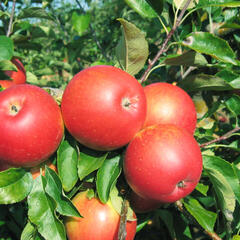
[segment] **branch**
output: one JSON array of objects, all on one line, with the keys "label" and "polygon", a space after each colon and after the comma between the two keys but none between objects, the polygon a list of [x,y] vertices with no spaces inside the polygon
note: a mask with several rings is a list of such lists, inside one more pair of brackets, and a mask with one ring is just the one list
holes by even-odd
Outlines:
[{"label": "branch", "polygon": [[223,239],[219,237],[215,232],[211,232],[202,228],[202,227],[189,212],[186,211],[181,201],[176,201],[175,204],[176,208],[184,215],[189,219],[196,225],[201,229],[205,232],[204,233],[208,235],[211,239],[216,240],[221,240]]},{"label": "branch", "polygon": [[6,36],[9,37],[12,32],[12,27],[14,15],[15,10],[16,0],[13,0],[13,2],[11,14],[9,23],[8,30]]},{"label": "branch", "polygon": [[172,36],[180,24],[181,21],[185,12],[191,1],[192,0],[188,0],[181,11],[181,12],[174,25],[170,32],[168,34],[159,51],[156,55],[152,61],[149,61],[149,64],[147,68],[142,76],[140,80],[140,84],[141,83],[147,80],[146,79],[146,78],[151,69],[160,57],[165,51],[167,45]]},{"label": "branch", "polygon": [[238,132],[240,129],[240,127],[237,127],[231,130],[225,134],[224,135],[212,140],[207,142],[200,145],[200,148],[203,148],[209,145],[225,140],[231,137],[233,133]]}]

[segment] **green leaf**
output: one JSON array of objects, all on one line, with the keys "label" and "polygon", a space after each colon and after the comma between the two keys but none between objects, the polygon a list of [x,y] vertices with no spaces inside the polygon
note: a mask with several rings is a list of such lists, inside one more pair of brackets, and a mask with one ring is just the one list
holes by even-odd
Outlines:
[{"label": "green leaf", "polygon": [[86,149],[85,152],[81,151],[80,155],[80,159],[78,163],[78,175],[80,179],[81,180],[82,180],[88,175],[94,171],[101,167],[106,158],[108,154],[108,153],[97,152],[89,149]]},{"label": "green leaf", "polygon": [[[185,5],[187,2],[187,0],[173,0],[176,7],[177,8],[182,9]],[[188,6],[187,9],[191,9],[195,7],[196,7],[197,3],[198,5],[199,0],[192,0]]]},{"label": "green leaf", "polygon": [[217,218],[217,214],[214,212],[209,211],[202,207],[201,204],[195,199],[191,198],[189,199],[184,199],[183,203],[188,212],[193,216],[202,227],[206,230],[210,232],[214,232],[214,226]]},{"label": "green leaf", "polygon": [[43,176],[39,176],[39,177],[35,179],[33,187],[31,192],[28,198],[28,216],[30,221],[36,226],[39,233],[46,239],[62,240],[66,240],[66,235],[64,225],[59,220],[56,216],[55,210],[56,206],[55,201],[45,192],[46,181]]},{"label": "green leaf", "polygon": [[112,188],[120,174],[122,169],[120,164],[121,156],[117,156],[110,159],[106,159],[100,168],[97,173],[97,177],[96,184],[98,195],[99,198],[102,203],[106,203],[108,201],[111,188]]},{"label": "green leaf", "polygon": [[201,184],[203,183],[198,183],[195,189],[205,196],[207,196],[207,193],[209,189],[209,186],[207,185]]},{"label": "green leaf", "polygon": [[218,60],[223,62],[230,63],[234,65],[237,65],[236,57],[235,54],[228,43],[228,42],[210,33],[206,32],[196,32],[189,34],[186,40],[182,42],[183,45],[192,49],[200,53],[203,53],[209,55]]},{"label": "green leaf", "polygon": [[11,168],[4,171],[0,172],[0,204],[12,204],[18,202],[19,202],[26,198],[30,192],[32,188],[33,183],[33,179],[31,173],[21,168]]},{"label": "green leaf", "polygon": [[[153,18],[157,17],[157,15],[156,13],[150,5],[144,0],[125,0],[125,1],[129,6],[130,7],[140,15],[143,17],[149,18]],[[162,0],[159,4],[159,7],[162,3]]]},{"label": "green leaf", "polygon": [[[239,189],[238,179],[234,171],[231,166],[231,164],[229,167],[228,162],[227,162],[220,158],[213,156],[204,156],[203,159],[204,169],[210,179],[210,180],[213,185],[221,211],[222,211],[228,221],[232,221],[233,220],[233,216],[232,215],[234,211],[236,202],[236,198],[237,198],[239,202]],[[229,175],[232,173],[232,176]],[[238,184],[237,186],[235,185]]]},{"label": "green leaf", "polygon": [[192,75],[184,79],[179,82],[178,86],[184,89],[185,91],[190,92],[206,90],[223,91],[228,90],[232,90],[235,88],[231,85],[232,84],[225,81],[225,80],[217,76],[210,75],[204,74],[199,74],[195,75]]},{"label": "green leaf", "polygon": [[146,0],[149,4],[155,11],[155,12],[160,16],[163,10],[163,5],[165,0]]},{"label": "green leaf", "polygon": [[213,169],[214,171],[218,171],[219,173],[223,175],[226,180],[231,187],[233,191],[238,202],[240,203],[240,193],[239,182],[238,177],[234,169],[232,164],[231,164],[227,161],[219,157],[213,156],[203,155],[203,165],[205,170]]},{"label": "green leaf", "polygon": [[42,8],[38,7],[32,7],[30,8],[25,8],[19,13],[18,17],[19,19],[30,18],[41,18],[55,21],[55,19]]},{"label": "green leaf", "polygon": [[27,78],[27,82],[31,84],[39,84],[39,80],[38,80],[37,76],[32,73],[28,71],[26,73]]},{"label": "green leaf", "polygon": [[58,176],[55,171],[54,171],[47,166],[46,167],[45,174],[47,182],[45,190],[56,202],[57,207],[56,208],[57,212],[64,216],[81,217],[81,216],[76,208],[72,203],[70,199],[68,199],[64,193],[62,188],[62,184],[59,177]]},{"label": "green leaf", "polygon": [[78,33],[81,37],[82,36],[84,32],[88,29],[91,19],[91,15],[90,14],[86,14],[78,15],[78,13],[77,12],[73,12],[71,22],[72,20],[73,27]]},{"label": "green leaf", "polygon": [[198,2],[197,8],[208,7],[212,6],[227,7],[236,7],[240,6],[240,2],[239,1],[227,0],[199,0],[199,4]]},{"label": "green leaf", "polygon": [[227,107],[233,114],[237,116],[240,115],[240,96],[236,95],[231,96],[229,99],[228,98],[225,102],[225,103]]},{"label": "green leaf", "polygon": [[165,224],[165,225],[167,228],[169,232],[172,239],[176,239],[176,235],[173,223],[173,217],[170,211],[163,209],[159,209],[161,210],[157,210],[157,213],[161,219]]},{"label": "green leaf", "polygon": [[137,74],[144,66],[149,54],[148,48],[148,44],[145,38],[145,34],[139,30],[136,26],[129,22],[123,19],[117,19],[119,20],[122,26],[123,34],[116,48],[116,53],[119,65],[117,65],[130,74],[133,75]]},{"label": "green leaf", "polygon": [[0,70],[3,71],[9,70],[18,71],[16,65],[11,62],[12,61],[6,60],[0,60]]},{"label": "green leaf", "polygon": [[30,222],[28,222],[24,228],[22,233],[21,236],[21,240],[37,240],[38,234],[36,227]]},{"label": "green leaf", "polygon": [[14,49],[14,45],[12,40],[8,37],[4,36],[0,36],[0,60],[11,60],[13,56]]},{"label": "green leaf", "polygon": [[203,66],[207,64],[208,63],[204,56],[201,54],[197,52],[193,51],[187,51],[180,55],[176,56],[168,56],[164,61],[165,64],[175,66],[183,65],[184,66]]},{"label": "green leaf", "polygon": [[67,192],[71,190],[77,182],[78,180],[77,168],[78,160],[78,153],[76,148],[73,143],[72,145],[68,140],[64,140],[60,145],[57,151],[57,161],[58,173],[60,178],[62,182],[63,188]]}]

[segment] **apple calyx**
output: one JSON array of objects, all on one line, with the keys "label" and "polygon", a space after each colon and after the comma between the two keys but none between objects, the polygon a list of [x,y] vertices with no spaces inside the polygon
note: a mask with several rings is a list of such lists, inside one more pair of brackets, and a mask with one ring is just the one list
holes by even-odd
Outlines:
[{"label": "apple calyx", "polygon": [[186,185],[183,179],[182,181],[178,182],[177,185],[178,188],[182,188],[186,187]]},{"label": "apple calyx", "polygon": [[130,109],[131,102],[129,98],[128,97],[124,97],[122,100],[122,106],[123,108],[128,110],[129,109]]},{"label": "apple calyx", "polygon": [[9,110],[10,115],[14,116],[17,115],[20,110],[21,109],[19,105],[14,104],[10,106],[10,112]]}]

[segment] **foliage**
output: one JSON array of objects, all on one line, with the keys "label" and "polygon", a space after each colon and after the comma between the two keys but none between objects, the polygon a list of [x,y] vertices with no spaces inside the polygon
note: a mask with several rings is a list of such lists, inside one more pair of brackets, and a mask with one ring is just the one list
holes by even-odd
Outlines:
[{"label": "foliage", "polygon": [[[18,0],[15,9],[12,28],[7,36],[13,1],[0,2],[0,76],[4,76],[2,71],[14,68],[9,60],[14,56],[20,57],[27,71],[27,82],[43,87],[53,87],[63,89],[72,76],[82,69],[92,65],[107,64],[121,67],[140,80],[149,65],[147,58],[151,61],[158,52],[173,27],[179,23],[166,47],[148,73],[146,78],[141,80],[143,86],[153,82],[164,82],[175,83],[189,93],[197,105],[205,106],[204,111],[198,111],[198,125],[194,135],[202,149],[204,167],[201,179],[193,193],[175,204],[166,205],[152,212],[138,215],[138,231],[136,239],[232,239],[238,239],[240,230],[240,192],[239,188],[240,174],[240,144],[239,140],[240,88],[240,40],[239,1],[227,0],[206,0],[192,1],[182,18],[177,18],[187,1],[173,0],[148,1],[136,0],[116,1],[118,0],[95,1],[91,0],[77,1],[73,4],[49,0],[26,1]],[[115,186],[124,193],[129,190],[121,172],[123,149],[107,153],[92,151],[78,144],[67,133],[54,157],[57,162],[58,174],[47,168],[46,175],[33,180],[28,169],[14,168],[0,172],[0,240],[22,239],[66,239],[63,222],[64,216],[80,216],[70,200],[80,189],[93,188],[103,203],[107,202],[111,195],[111,191],[116,191]]]}]

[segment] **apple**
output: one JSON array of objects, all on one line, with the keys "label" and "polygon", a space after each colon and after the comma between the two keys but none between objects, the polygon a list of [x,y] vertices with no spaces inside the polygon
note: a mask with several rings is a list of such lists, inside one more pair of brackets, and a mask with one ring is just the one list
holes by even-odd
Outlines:
[{"label": "apple", "polygon": [[130,196],[130,205],[134,212],[137,213],[144,213],[155,210],[156,209],[163,205],[164,204],[160,202],[155,200],[143,198],[137,194],[133,191],[131,191]]},{"label": "apple", "polygon": [[8,80],[0,80],[0,86],[4,89],[8,88],[16,84],[12,81]]},{"label": "apple", "polygon": [[202,170],[202,157],[199,145],[191,133],[184,129],[171,124],[159,124],[147,127],[136,134],[132,141],[129,144],[126,150],[123,163],[124,163],[124,171],[125,177],[132,190],[142,197],[165,203],[169,203],[174,202],[188,195],[193,191],[200,179]]},{"label": "apple", "polygon": [[197,119],[197,115],[194,103],[190,96],[182,89],[178,86],[167,83],[160,82],[162,83],[153,83],[148,85],[144,87],[144,91],[146,96],[147,102],[147,114],[145,123],[144,127],[156,124],[174,124],[180,127],[186,128],[189,132],[194,133],[196,127]]},{"label": "apple", "polygon": [[68,84],[63,94],[61,106],[64,122],[66,127],[70,134],[82,144],[90,148],[97,150],[104,151],[116,149],[126,145],[143,126],[146,115],[146,100],[143,88],[136,79],[124,71],[118,68],[111,66],[99,65],[84,69],[74,76],[72,80]]},{"label": "apple", "polygon": [[26,72],[24,67],[20,60],[15,57],[13,57],[11,61],[16,66],[18,70],[19,71],[8,70],[10,71],[4,71],[5,74],[11,78],[14,83],[18,84],[22,84],[26,82]]},{"label": "apple", "polygon": [[[105,204],[101,203],[96,197],[89,199],[87,196],[87,191],[79,193],[74,197],[72,201],[80,213],[84,218],[72,217],[67,217],[65,223],[66,232],[69,240],[106,240],[118,240],[118,232],[120,221],[120,216],[113,207],[110,201]],[[127,234],[126,236],[126,240],[133,240],[136,232],[137,221],[127,221],[126,226],[126,230]],[[134,213],[134,219],[136,217]]]},{"label": "apple", "polygon": [[1,135],[0,140],[0,161],[6,164],[19,167],[30,167],[35,166],[46,160],[55,152],[59,145],[63,136],[64,131],[64,127],[60,108],[51,95],[39,87],[27,84],[16,85],[6,89],[0,93],[0,131]]}]

